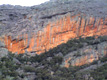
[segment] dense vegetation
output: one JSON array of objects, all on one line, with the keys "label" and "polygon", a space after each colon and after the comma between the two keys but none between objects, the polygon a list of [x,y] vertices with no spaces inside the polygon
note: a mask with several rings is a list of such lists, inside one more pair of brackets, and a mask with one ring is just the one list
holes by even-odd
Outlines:
[{"label": "dense vegetation", "polygon": [[[104,65],[100,67],[93,70],[91,70],[79,72],[81,69],[84,69],[92,65],[97,65],[99,60],[94,62],[90,64],[88,64],[81,66],[70,66],[69,68],[61,67],[61,64],[63,60],[63,56],[65,56],[68,52],[77,50],[78,49],[83,47],[85,42],[88,45],[92,45],[97,44],[104,41],[107,41],[107,37],[105,36],[103,37],[98,37],[98,39],[95,39],[95,37],[89,37],[85,38],[73,39],[70,40],[65,44],[60,45],[55,48],[48,51],[43,54],[39,55],[34,55],[36,56],[29,57],[29,55],[25,54],[15,55],[17,54],[12,54],[9,52],[8,56],[4,57],[3,56],[0,60],[0,80],[23,80],[21,79],[27,80],[25,79],[29,77],[28,73],[32,75],[34,75],[34,80],[107,80],[107,74],[106,76],[107,70],[107,62],[106,64],[107,59],[105,55],[105,57],[100,59],[101,63],[105,63]],[[61,56],[57,55],[60,51],[62,54]],[[77,53],[76,56],[79,56]]]},{"label": "dense vegetation", "polygon": [[86,43],[88,44],[86,45],[93,45],[98,44],[102,42],[107,41],[107,36],[100,36],[96,39],[93,35],[93,37],[89,37],[83,38],[80,37],[79,39],[72,39],[70,40],[66,43],[64,43],[54,48],[49,50],[50,51],[47,51],[44,53],[43,54],[32,57],[31,58],[30,60],[33,62],[37,61],[40,62],[48,57],[54,56],[55,55],[59,53],[60,51],[64,56],[68,54],[69,52],[78,50],[78,49],[83,47],[85,42]]},{"label": "dense vegetation", "polygon": [[99,68],[98,68],[95,70],[91,72],[91,74],[95,80],[107,80],[107,63],[105,64]]}]

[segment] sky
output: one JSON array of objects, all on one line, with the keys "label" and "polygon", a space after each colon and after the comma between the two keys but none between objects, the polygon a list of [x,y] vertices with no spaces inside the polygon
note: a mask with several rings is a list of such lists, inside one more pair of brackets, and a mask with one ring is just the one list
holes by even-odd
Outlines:
[{"label": "sky", "polygon": [[18,5],[25,6],[29,6],[38,5],[47,1],[50,1],[48,0],[0,0],[0,5],[5,4]]}]

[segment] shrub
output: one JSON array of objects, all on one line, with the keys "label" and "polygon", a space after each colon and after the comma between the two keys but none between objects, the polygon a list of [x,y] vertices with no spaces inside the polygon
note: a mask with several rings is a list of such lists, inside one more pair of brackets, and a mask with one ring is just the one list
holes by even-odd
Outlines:
[{"label": "shrub", "polygon": [[25,72],[35,72],[35,68],[30,66],[25,66],[24,68]]},{"label": "shrub", "polygon": [[107,56],[106,56],[102,58],[101,57],[101,62],[103,62],[107,61]]},{"label": "shrub", "polygon": [[73,55],[73,56],[78,57],[82,55],[78,52]]}]

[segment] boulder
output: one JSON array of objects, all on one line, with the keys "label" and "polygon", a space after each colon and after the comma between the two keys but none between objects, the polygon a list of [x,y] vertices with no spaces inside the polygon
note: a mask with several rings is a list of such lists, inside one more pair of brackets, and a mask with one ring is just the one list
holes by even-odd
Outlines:
[{"label": "boulder", "polygon": [[5,48],[0,48],[0,58],[5,57],[3,56],[7,56],[8,52],[9,51]]},{"label": "boulder", "polygon": [[0,41],[0,58],[1,58],[7,55],[8,54],[8,50],[5,48],[5,44],[4,43]]}]

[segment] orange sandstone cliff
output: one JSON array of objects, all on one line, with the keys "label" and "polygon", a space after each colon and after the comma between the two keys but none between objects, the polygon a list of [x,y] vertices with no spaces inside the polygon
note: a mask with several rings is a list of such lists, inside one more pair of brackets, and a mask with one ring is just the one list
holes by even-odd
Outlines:
[{"label": "orange sandstone cliff", "polygon": [[[107,24],[107,18],[104,19],[102,18],[89,17],[80,15],[70,16],[71,15],[67,15],[62,18],[54,22],[51,22],[45,27],[41,30],[36,33],[32,33],[31,38],[29,40],[29,45],[28,42],[28,34],[19,35],[14,41],[13,39],[12,41],[11,36],[5,36],[4,40],[7,48],[8,48],[8,50],[14,53],[16,53],[17,51],[18,54],[23,53],[25,53],[25,49],[26,50],[29,52],[36,52],[34,53],[39,54],[49,50],[50,49],[51,49],[63,43],[66,43],[69,39],[73,38],[77,38],[81,36],[81,37],[96,36],[102,36],[107,35],[107,27],[106,22]],[[23,35],[23,39],[20,39],[20,37],[22,37]]]},{"label": "orange sandstone cliff", "polygon": [[[5,5],[0,6],[0,42],[2,42],[5,44],[5,48],[6,48],[13,53],[22,54],[27,53],[30,55],[40,54],[50,50],[51,49],[52,49],[63,43],[65,43],[69,40],[73,38],[77,38],[78,39],[80,37],[86,38],[84,37],[95,36],[96,38],[99,36],[107,36],[107,2],[104,0],[54,0],[48,2],[40,5],[30,7],[26,7],[16,6],[18,7]],[[90,53],[91,54],[86,54],[82,56],[76,57],[73,56],[70,54],[66,55],[64,58],[64,63],[63,63],[65,67],[69,67],[71,65],[76,66],[80,66],[89,63],[93,62],[94,60],[98,60],[101,55],[103,56],[107,54],[107,47],[106,43],[107,43],[106,41],[103,45],[101,44],[97,45],[99,46],[99,50],[96,50],[91,47],[92,48],[88,47],[88,48],[81,51],[82,52]],[[72,56],[69,56],[67,55],[71,55]]]}]

